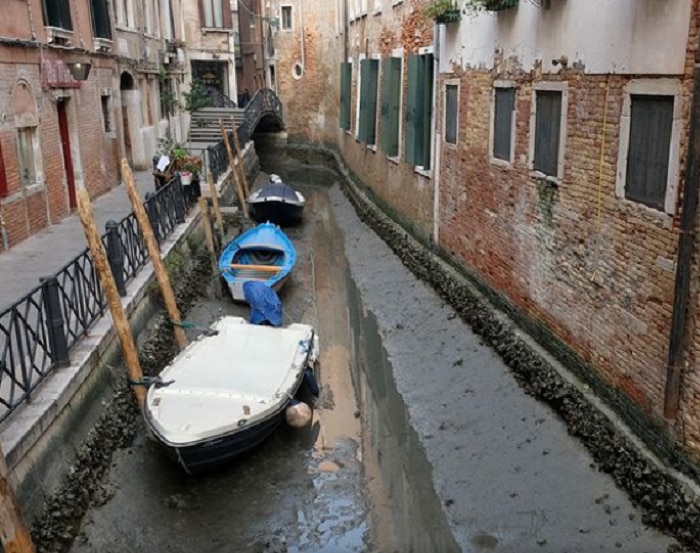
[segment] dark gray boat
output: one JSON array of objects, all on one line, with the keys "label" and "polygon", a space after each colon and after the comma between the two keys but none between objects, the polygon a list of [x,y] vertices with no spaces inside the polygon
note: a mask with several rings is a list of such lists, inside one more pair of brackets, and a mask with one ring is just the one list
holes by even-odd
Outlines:
[{"label": "dark gray boat", "polygon": [[305,200],[303,195],[282,181],[278,175],[272,173],[268,183],[258,190],[252,193],[248,200],[251,217],[258,222],[265,222],[269,221],[281,226],[293,225],[299,223],[302,217]]}]

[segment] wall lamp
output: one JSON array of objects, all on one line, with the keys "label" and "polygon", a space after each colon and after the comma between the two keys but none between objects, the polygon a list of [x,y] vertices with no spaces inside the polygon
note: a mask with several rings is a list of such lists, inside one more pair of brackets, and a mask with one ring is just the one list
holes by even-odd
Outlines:
[{"label": "wall lamp", "polygon": [[71,62],[69,63],[65,63],[71,75],[75,80],[80,81],[87,81],[91,68],[92,64],[88,62]]}]

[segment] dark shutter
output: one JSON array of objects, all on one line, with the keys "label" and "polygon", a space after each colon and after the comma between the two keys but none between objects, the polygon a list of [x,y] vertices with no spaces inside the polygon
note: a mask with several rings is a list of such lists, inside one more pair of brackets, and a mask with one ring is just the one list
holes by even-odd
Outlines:
[{"label": "dark shutter", "polygon": [[406,162],[410,165],[417,165],[417,148],[416,144],[417,138],[418,118],[421,104],[420,99],[420,94],[423,88],[418,86],[418,79],[419,55],[410,55],[408,58],[408,79],[407,90],[406,123],[405,127],[406,131],[405,154]]},{"label": "dark shutter", "polygon": [[360,61],[360,88],[359,92],[360,96],[359,105],[359,114],[357,138],[362,142],[367,142],[367,125],[368,119],[367,115],[369,92],[369,60],[365,59]]},{"label": "dark shutter", "polygon": [[373,146],[376,142],[376,130],[377,108],[378,80],[379,64],[379,60],[369,60],[368,71],[368,85],[366,134],[366,143]]},{"label": "dark shutter", "polygon": [[432,54],[420,55],[420,62],[419,66],[420,70],[419,80],[422,90],[422,96],[421,100],[422,110],[420,120],[419,118],[421,139],[416,143],[420,153],[416,160],[416,164],[421,166],[425,169],[429,169],[431,164],[431,144],[432,131],[431,127],[433,98],[433,73],[434,67]]},{"label": "dark shutter", "polygon": [[626,177],[626,197],[661,210],[664,208],[669,166],[670,146],[672,131],[674,100],[673,96],[632,95],[631,100],[631,115]]},{"label": "dark shutter", "polygon": [[350,130],[350,120],[351,84],[352,66],[350,62],[345,62],[340,64],[340,128],[346,130]]},{"label": "dark shutter", "polygon": [[446,85],[445,90],[445,109],[444,116],[445,142],[452,144],[457,144],[457,130],[458,108],[458,85]]},{"label": "dark shutter", "polygon": [[208,0],[198,0],[198,4],[200,20],[200,27],[204,28],[205,26],[206,28],[206,19],[204,6],[203,2],[206,1],[210,1]]},{"label": "dark shutter", "polygon": [[400,99],[402,82],[401,81],[401,58],[392,58],[384,59],[382,71],[382,88],[381,111],[382,124],[381,131],[381,146],[383,151],[389,156],[397,156],[399,153],[399,146],[398,141],[399,135]]},{"label": "dark shutter", "polygon": [[45,25],[68,30],[72,30],[72,25],[69,0],[43,0],[43,8]]},{"label": "dark shutter", "polygon": [[515,97],[515,88],[495,88],[495,95],[494,118],[493,141],[493,157],[499,159],[511,161],[512,126]]},{"label": "dark shutter", "polygon": [[556,177],[558,173],[558,164],[561,121],[561,102],[562,96],[560,91],[536,91],[536,115],[535,134],[534,169],[547,175]]},{"label": "dark shutter", "polygon": [[[223,24],[223,28],[228,29],[232,29],[232,15],[231,11],[230,0],[221,0],[223,15],[222,20]],[[247,5],[243,7],[247,9]]]},{"label": "dark shutter", "polygon": [[91,10],[93,30],[93,35],[98,38],[112,39],[107,0],[91,0]]}]

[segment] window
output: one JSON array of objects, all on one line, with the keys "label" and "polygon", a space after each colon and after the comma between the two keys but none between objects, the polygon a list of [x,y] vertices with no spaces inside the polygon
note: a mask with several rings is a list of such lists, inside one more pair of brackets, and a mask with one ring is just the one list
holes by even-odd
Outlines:
[{"label": "window", "polygon": [[494,92],[494,100],[492,120],[491,151],[491,156],[492,160],[501,160],[510,163],[513,161],[513,153],[515,130],[514,124],[515,120],[515,97],[516,91],[514,87],[496,85]]},{"label": "window", "polygon": [[72,30],[72,25],[69,0],[43,0],[43,11],[44,21],[46,26],[54,27],[67,30]]},{"label": "window", "polygon": [[111,39],[111,32],[109,14],[107,0],[91,0],[91,11],[93,36],[97,38]]},{"label": "window", "polygon": [[231,20],[231,10],[229,0],[199,0],[200,14],[200,23],[202,27],[209,28],[224,28],[229,29],[232,27]]},{"label": "window", "polygon": [[112,131],[111,119],[110,100],[110,95],[101,95],[101,103],[103,123],[103,128],[105,133],[108,133]]},{"label": "window", "polygon": [[380,113],[381,117],[381,148],[387,156],[394,157],[399,156],[402,77],[402,57],[391,57],[383,59],[382,66],[382,93]]},{"label": "window", "polygon": [[359,123],[358,128],[358,137],[360,141],[364,142],[368,145],[374,145],[376,142],[376,123],[378,84],[379,61],[375,59],[366,59],[361,61],[360,66],[361,78]]},{"label": "window", "polygon": [[281,6],[281,30],[292,30],[292,6]]},{"label": "window", "polygon": [[116,12],[118,24],[126,27],[133,28],[136,26],[135,22],[133,0],[116,0]]},{"label": "window", "polygon": [[162,119],[174,114],[174,109],[177,102],[177,99],[174,94],[173,89],[173,83],[171,78],[164,78],[159,81],[160,99],[160,114]]},{"label": "window", "polygon": [[457,144],[458,122],[459,86],[456,84],[446,84],[445,89],[444,131],[444,138],[446,143],[451,144]]},{"label": "window", "polygon": [[557,179],[563,178],[563,170],[564,148],[566,136],[566,117],[568,101],[568,93],[567,82],[555,82],[553,83],[536,83],[531,111],[530,132],[530,168],[538,174]]},{"label": "window", "polygon": [[350,114],[351,96],[352,74],[352,62],[345,62],[341,63],[340,72],[340,128],[346,130],[350,130]]},{"label": "window", "polygon": [[22,127],[17,129],[18,158],[20,169],[20,178],[23,185],[27,186],[37,182],[37,168],[35,151],[36,143],[36,127]]},{"label": "window", "polygon": [[620,142],[616,190],[617,195],[667,213],[673,213],[675,209],[677,184],[679,175],[679,147],[681,106],[679,86],[676,82],[668,80],[642,80],[629,83],[623,105],[620,127]]},{"label": "window", "polygon": [[407,163],[420,167],[425,170],[429,169],[431,163],[433,91],[433,56],[431,52],[425,54],[411,55],[408,59],[408,74],[405,153]]}]

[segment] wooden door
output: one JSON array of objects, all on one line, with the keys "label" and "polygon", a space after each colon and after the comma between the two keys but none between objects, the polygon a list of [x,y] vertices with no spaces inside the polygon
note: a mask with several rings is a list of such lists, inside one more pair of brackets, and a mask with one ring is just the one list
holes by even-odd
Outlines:
[{"label": "wooden door", "polygon": [[64,99],[57,102],[59,128],[62,150],[64,167],[68,191],[70,210],[77,208],[77,201],[75,183],[74,170],[71,152],[70,135],[66,107],[67,101]]}]

